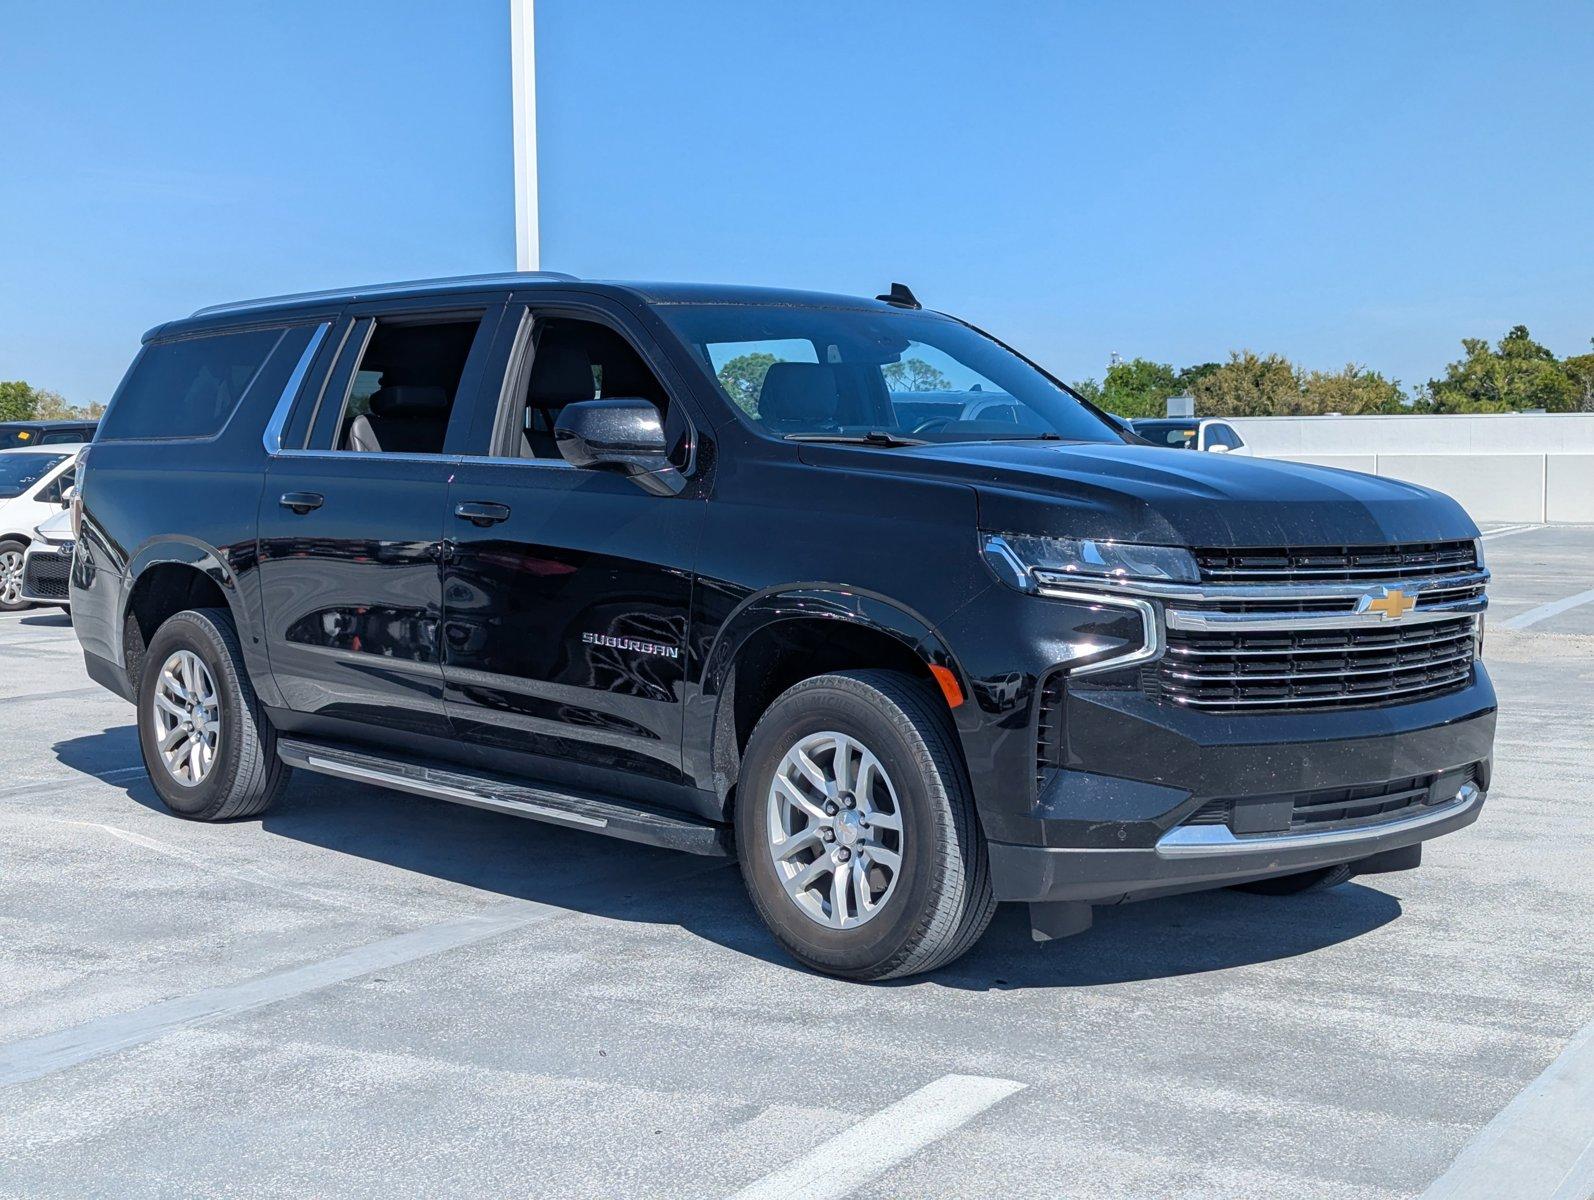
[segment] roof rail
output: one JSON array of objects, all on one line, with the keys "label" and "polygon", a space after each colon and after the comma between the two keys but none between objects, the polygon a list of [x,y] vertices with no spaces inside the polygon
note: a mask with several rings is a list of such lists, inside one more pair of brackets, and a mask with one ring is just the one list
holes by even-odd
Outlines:
[{"label": "roof rail", "polygon": [[439,291],[461,286],[514,286],[520,283],[541,281],[574,282],[578,277],[566,273],[550,271],[488,273],[394,282],[280,295],[217,304],[195,310],[191,317],[198,317],[292,304],[312,303],[318,301],[349,301],[378,297],[412,291]]}]

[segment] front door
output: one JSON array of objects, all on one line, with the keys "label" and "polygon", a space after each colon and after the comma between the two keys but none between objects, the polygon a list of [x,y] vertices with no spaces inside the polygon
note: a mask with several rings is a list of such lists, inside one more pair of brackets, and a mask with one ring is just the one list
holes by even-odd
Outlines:
[{"label": "front door", "polygon": [[289,711],[282,724],[301,731],[353,738],[419,734],[444,739],[451,733],[442,700],[441,578],[452,439],[464,436],[481,371],[502,306],[462,300],[454,306],[432,297],[428,302],[371,306],[351,312],[339,356],[312,413],[289,424],[303,440],[271,454],[259,516],[260,585],[272,674]]},{"label": "front door", "polygon": [[[600,313],[539,307],[534,314],[511,307],[502,325],[500,356],[506,376],[493,427],[491,453],[460,458],[449,491],[443,638],[448,709],[458,735],[492,765],[538,778],[690,808],[681,766],[682,690],[687,671],[692,566],[704,510],[699,487],[669,498],[650,495],[619,474],[573,468],[560,458],[551,432],[563,405],[599,397],[644,395],[666,409],[678,402],[661,381],[669,367],[639,352],[640,335]],[[679,408],[665,423],[681,430],[683,454],[690,453],[691,423]]]}]

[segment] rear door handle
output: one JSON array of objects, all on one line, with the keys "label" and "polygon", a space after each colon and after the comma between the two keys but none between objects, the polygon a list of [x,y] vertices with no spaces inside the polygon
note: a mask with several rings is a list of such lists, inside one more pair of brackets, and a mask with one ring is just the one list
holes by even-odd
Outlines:
[{"label": "rear door handle", "polygon": [[325,500],[322,494],[310,492],[289,492],[282,495],[278,501],[281,506],[290,509],[298,515],[304,515],[322,506]]},{"label": "rear door handle", "polygon": [[507,505],[489,502],[464,502],[457,504],[454,511],[457,518],[469,521],[480,529],[508,520],[511,510]]}]

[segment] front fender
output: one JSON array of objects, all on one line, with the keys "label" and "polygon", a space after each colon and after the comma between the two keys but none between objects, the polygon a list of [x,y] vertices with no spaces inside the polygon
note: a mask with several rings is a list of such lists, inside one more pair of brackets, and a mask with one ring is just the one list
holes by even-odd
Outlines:
[{"label": "front fender", "polygon": [[[722,756],[727,737],[734,740],[729,687],[739,654],[754,635],[785,621],[816,619],[841,622],[887,636],[900,643],[927,666],[949,670],[964,696],[970,695],[968,678],[942,635],[926,617],[897,601],[874,592],[829,582],[802,582],[762,590],[745,598],[723,621],[702,658],[702,666],[687,708],[684,756],[688,772],[699,780],[699,787],[727,791],[727,763]],[[975,705],[965,703],[951,710],[961,738],[967,724],[978,723]]]}]

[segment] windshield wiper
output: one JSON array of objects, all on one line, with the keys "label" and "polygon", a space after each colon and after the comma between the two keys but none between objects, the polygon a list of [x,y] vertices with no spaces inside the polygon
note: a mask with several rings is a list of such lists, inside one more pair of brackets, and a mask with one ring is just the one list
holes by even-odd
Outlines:
[{"label": "windshield wiper", "polygon": [[1055,432],[1041,432],[1024,435],[1004,436],[997,435],[981,440],[998,441],[1019,441],[1028,440],[1061,441],[1067,440],[1076,441],[1081,439],[1067,439]]},{"label": "windshield wiper", "polygon": [[785,435],[784,440],[800,442],[812,442],[854,444],[887,447],[923,446],[930,444],[923,439],[912,438],[879,430],[871,430],[861,434],[821,433],[797,433]]}]

